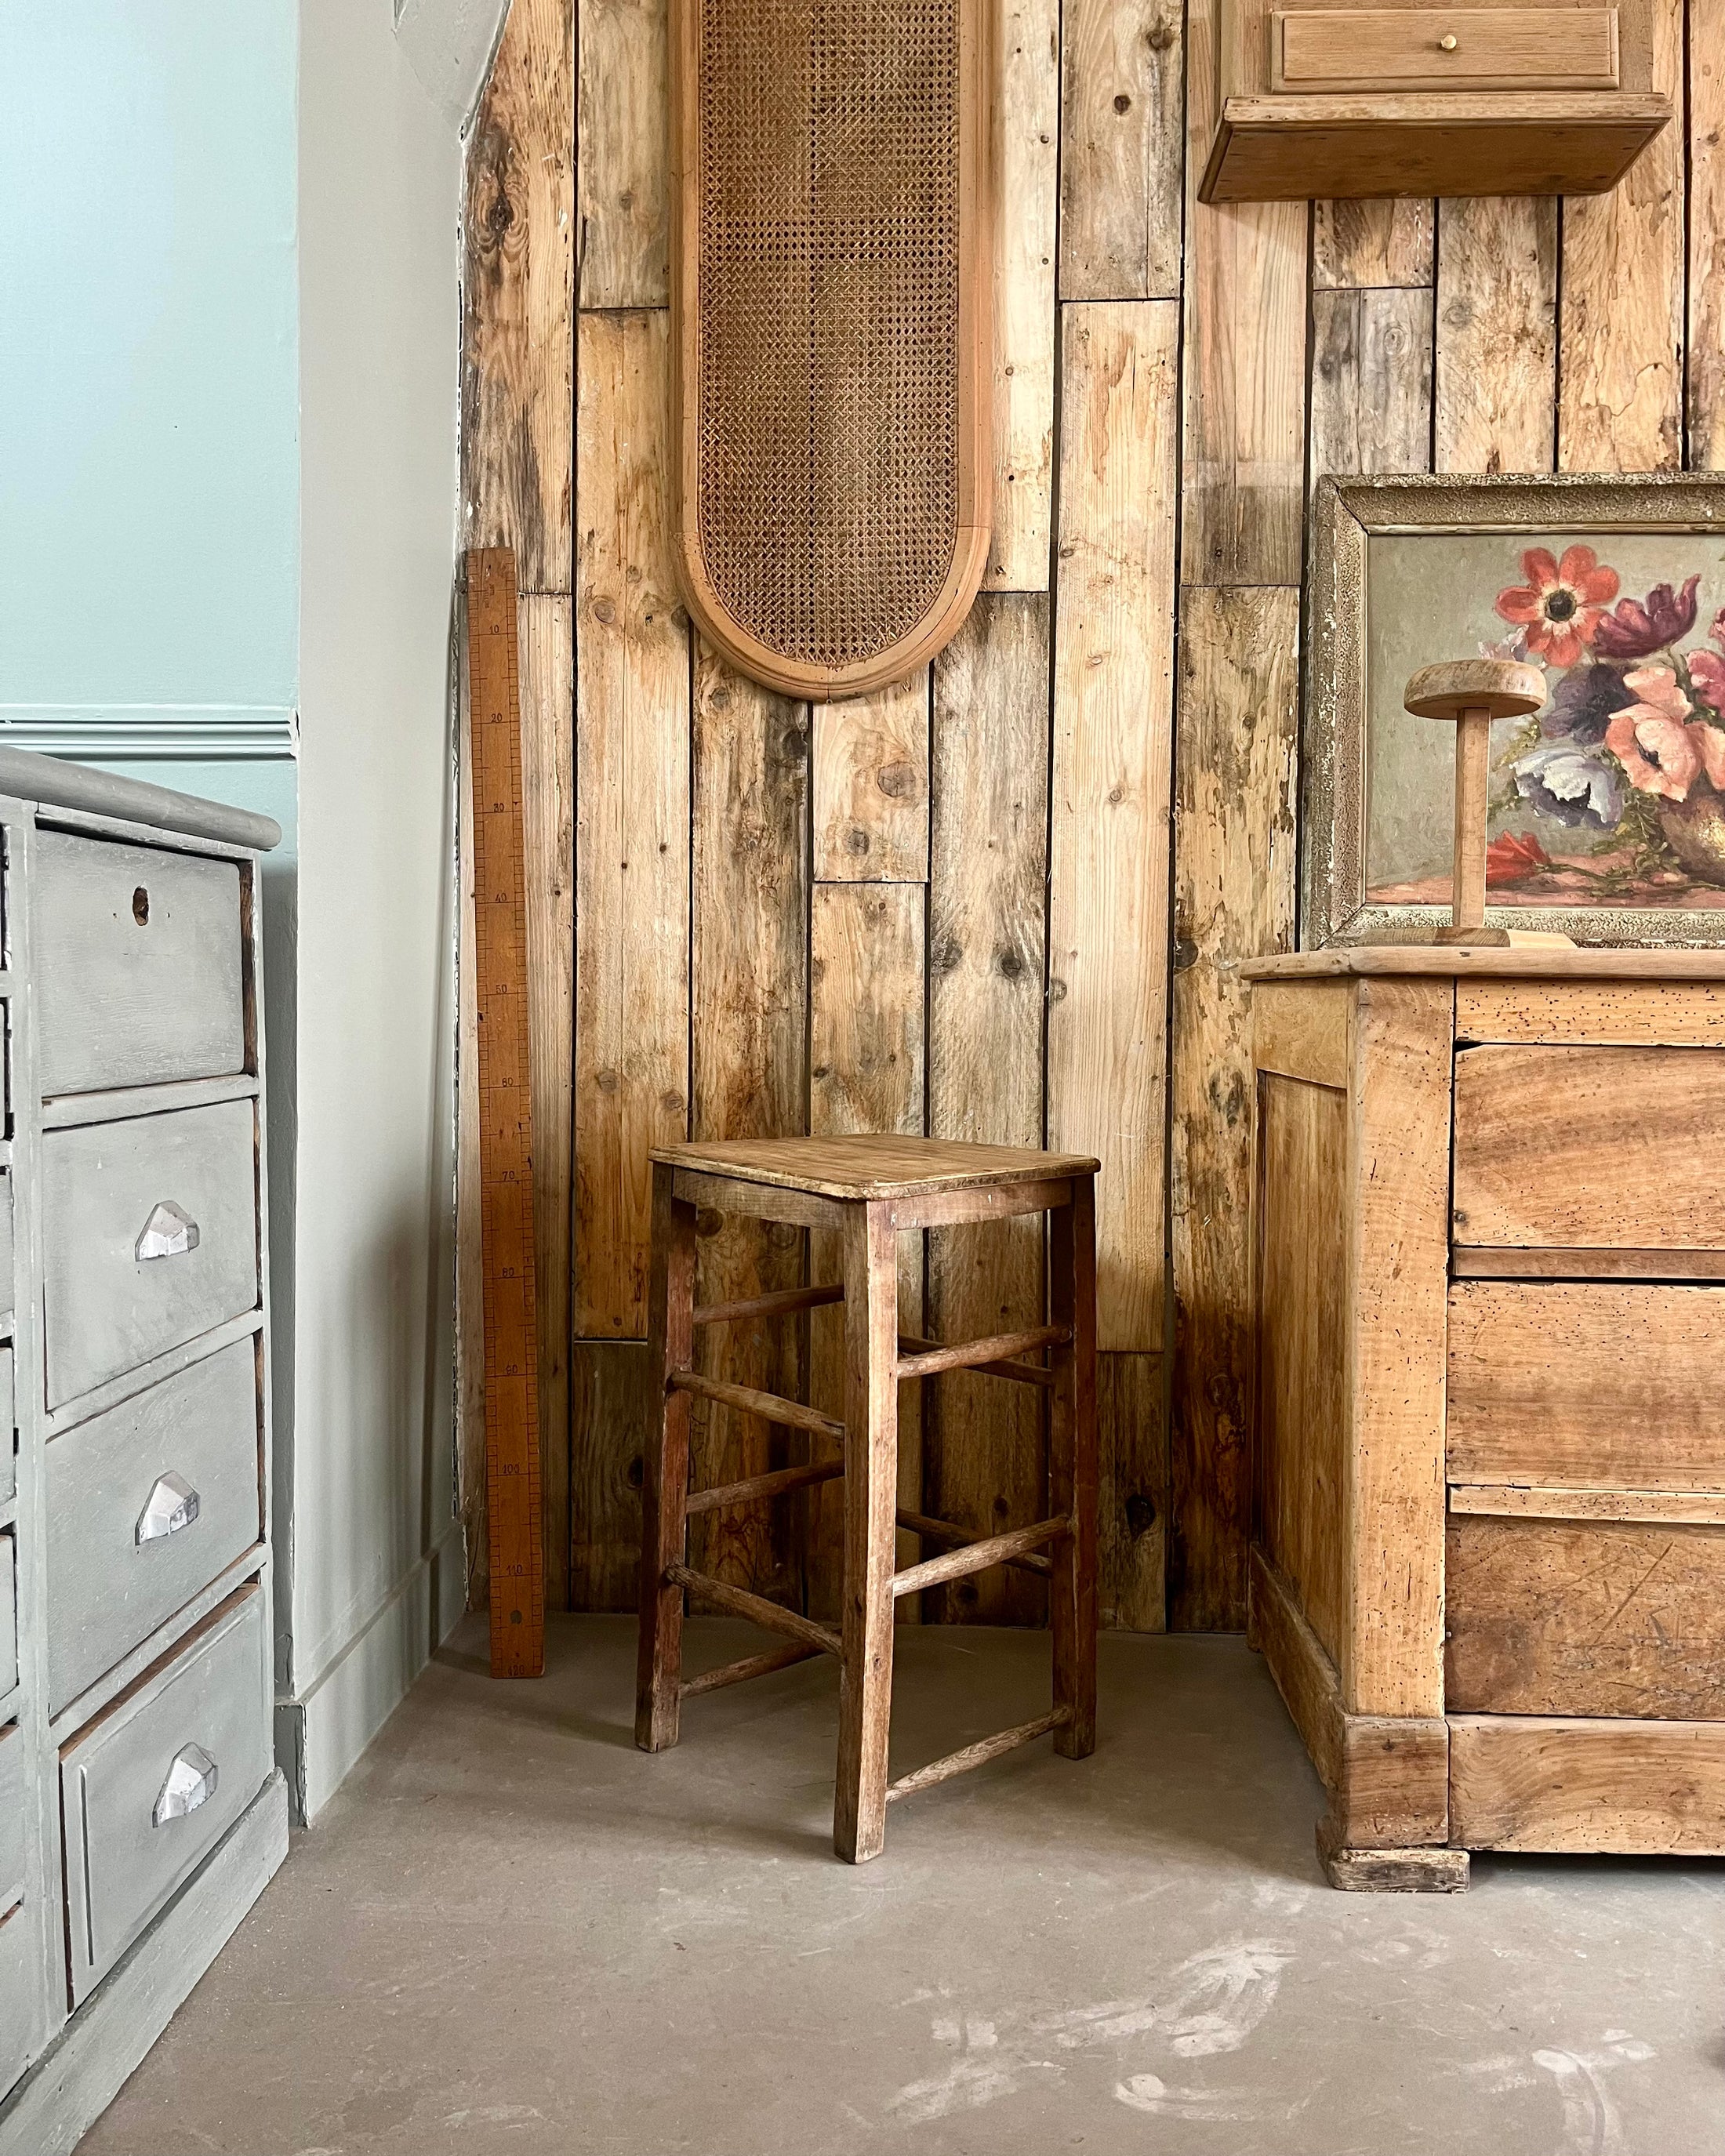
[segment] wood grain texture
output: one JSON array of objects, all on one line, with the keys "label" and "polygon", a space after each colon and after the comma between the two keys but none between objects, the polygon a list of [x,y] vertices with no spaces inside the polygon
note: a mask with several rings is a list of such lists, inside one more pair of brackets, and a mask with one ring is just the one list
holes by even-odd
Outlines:
[{"label": "wood grain texture", "polygon": [[1725,1341],[1725,1290],[1595,1281],[1573,1285],[1478,1281],[1455,1284],[1448,1299],[1448,1473],[1457,1481],[1556,1483],[1621,1489],[1707,1489],[1725,1486],[1725,1439],[1712,1401],[1712,1374]]},{"label": "wood grain texture", "polygon": [[644,1455],[658,1407],[651,1352],[647,1342],[576,1342],[571,1351],[572,1436],[569,1472],[572,1532],[567,1559],[570,1606],[592,1611],[634,1611],[638,1606]]},{"label": "wood grain texture", "polygon": [[1450,1515],[1483,1516],[1501,1519],[1540,1519],[1645,1522],[1666,1525],[1683,1524],[1725,1526],[1725,1492],[1696,1491],[1614,1491],[1505,1485],[1451,1484],[1447,1496]]},{"label": "wood grain texture", "polygon": [[662,313],[583,314],[580,324],[577,591],[577,865],[574,1309],[578,1337],[639,1337],[644,1329],[649,1234],[649,1147],[687,1134],[691,668],[687,625],[675,596],[666,517],[668,339]]},{"label": "wood grain texture", "polygon": [[1244,1616],[1245,1542],[1250,1505],[1249,1415],[1251,1367],[1250,1206],[1254,1086],[1248,991],[1235,969],[1238,958],[1286,947],[1292,941],[1296,896],[1294,782],[1298,720],[1298,592],[1282,590],[1188,590],[1183,594],[1175,816],[1171,1188],[1175,1330],[1171,1430],[1170,1622],[1176,1627],[1237,1626]]},{"label": "wood grain texture", "polygon": [[1255,1375],[1255,1539],[1288,1585],[1331,1662],[1341,1666],[1350,1613],[1348,1559],[1347,1191],[1349,1135],[1348,1101],[1344,1092],[1271,1075],[1260,1080],[1259,1185],[1254,1209],[1258,1245],[1258,1366]]},{"label": "wood grain texture", "polygon": [[1451,1517],[1446,1537],[1445,1701],[1450,1712],[1716,1719],[1725,1717],[1725,1532],[1714,1526]]},{"label": "wood grain texture", "polygon": [[1106,1628],[1155,1633],[1167,1629],[1166,1563],[1169,1511],[1169,1464],[1167,1358],[1115,1352],[1097,1358],[1097,1406],[1099,1430],[1098,1566],[1099,1622]]},{"label": "wood grain texture", "polygon": [[1353,1070],[1354,996],[1342,983],[1265,983],[1255,988],[1251,1001],[1253,1063],[1257,1070],[1306,1081],[1309,1084],[1347,1091]]},{"label": "wood grain texture", "polygon": [[1299,584],[1301,577],[1304,531],[1306,337],[1309,204],[1264,202],[1219,209],[1197,202],[1197,187],[1217,121],[1217,0],[1191,0],[1187,24],[1187,234],[1184,282],[1184,444],[1181,578],[1188,585]]},{"label": "wood grain texture", "polygon": [[[808,709],[744,681],[704,644],[697,644],[694,706],[691,1136],[694,1140],[796,1137],[804,1127],[807,1070],[809,730]],[[691,1532],[690,1562],[697,1570],[762,1594],[801,1600],[800,1563],[791,1507],[768,1501],[703,1517]],[[696,1280],[701,1303],[723,1303],[803,1285],[806,1237],[796,1226],[727,1215],[697,1217]],[[767,1316],[700,1332],[694,1368],[706,1375],[796,1399],[801,1392],[801,1326]],[[793,1440],[755,1416],[697,1399],[691,1427],[692,1480],[696,1487],[738,1481],[792,1464]]]},{"label": "wood grain texture", "polygon": [[1471,1848],[1586,1852],[1659,1853],[1688,1856],[1725,1854],[1725,1722],[1455,1716],[1450,1719],[1450,1836],[1453,1842]]},{"label": "wood grain texture", "polygon": [[1312,239],[1312,285],[1315,290],[1430,287],[1434,280],[1435,205],[1426,199],[1325,199],[1314,203]]},{"label": "wood grain texture", "polygon": [[501,44],[469,140],[465,198],[462,394],[463,545],[513,548],[522,593],[570,591],[574,346],[573,186],[573,0],[512,0]]},{"label": "wood grain texture", "polygon": [[523,807],[528,964],[529,1027],[539,1365],[539,1420],[547,1608],[569,1607],[571,1412],[569,1388],[571,1189],[573,1127],[574,776],[572,605],[566,595],[527,594],[519,600]]},{"label": "wood grain texture", "polygon": [[1442,1712],[1442,1535],[1445,1466],[1445,1322],[1448,1240],[1447,1200],[1453,993],[1444,983],[1373,982],[1363,988],[1357,1013],[1348,1264],[1352,1328],[1348,1520],[1350,1619],[1342,1671],[1344,1705],[1349,1712],[1421,1717]]},{"label": "wood grain texture", "polygon": [[1472,198],[1439,203],[1435,392],[1434,470],[1457,473],[1543,472],[1553,469],[1556,434],[1558,255],[1558,208],[1553,198]]},{"label": "wood grain texture", "polygon": [[1064,300],[1172,298],[1180,289],[1182,246],[1182,121],[1184,68],[1183,9],[1177,0],[1071,0],[1064,11],[1060,170],[1060,295]]},{"label": "wood grain texture", "polygon": [[1673,1159],[1705,1157],[1725,1121],[1725,1055],[1712,1049],[1503,1046],[1467,1049],[1456,1055],[1453,1222],[1456,1240],[1471,1245],[1725,1247],[1725,1193],[1707,1175],[1673,1176]]},{"label": "wood grain texture", "polygon": [[578,0],[578,115],[577,172],[579,304],[583,309],[660,307],[669,300],[670,107],[667,0]]},{"label": "wood grain texture", "polygon": [[457,1495],[466,1548],[467,1608],[483,1611],[489,1604],[488,1512],[485,1481],[483,1304],[483,1243],[481,1239],[476,984],[473,957],[475,948],[471,742],[465,650],[459,668],[456,788],[459,824],[456,868],[458,887],[454,1336]]},{"label": "wood grain texture", "polygon": [[[817,884],[813,893],[810,921],[809,1128],[815,1137],[875,1132],[919,1136],[924,1129],[926,1055],[924,975],[927,893],[921,884]],[[830,1487],[812,1490],[806,1502],[807,1603],[810,1614],[828,1619],[839,1614],[845,1512],[843,1492]],[[845,1311],[814,1310],[809,1320],[809,1402],[839,1419],[845,1416]],[[899,1506],[923,1511],[920,1387],[904,1387],[898,1392]],[[900,1247],[897,1310],[901,1330],[924,1332],[921,1238],[904,1238]],[[809,1278],[817,1283],[843,1278],[843,1246],[839,1235],[824,1230],[809,1237]],[[914,1562],[920,1553],[913,1536],[899,1537],[899,1563]],[[915,1599],[906,1599],[899,1621],[915,1620]]]},{"label": "wood grain texture", "polygon": [[1063,311],[1063,450],[1054,691],[1047,1089],[1048,1143],[1060,1150],[1095,1152],[1104,1162],[1098,1189],[1100,1344],[1106,1348],[1160,1349],[1164,1332],[1163,1205],[1168,811],[1171,778],[1178,312],[1168,301],[1075,305]]},{"label": "wood grain texture", "polygon": [[910,680],[876,692],[813,706],[814,881],[926,881],[928,873],[929,813],[929,670],[924,667]]},{"label": "wood grain texture", "polygon": [[1688,11],[1688,382],[1686,464],[1694,470],[1725,470],[1725,0],[1689,0]]},{"label": "wood grain texture", "polygon": [[1326,474],[1354,475],[1425,470],[1430,459],[1434,298],[1430,288],[1314,291],[1312,297],[1312,367],[1309,469],[1312,484]]},{"label": "wood grain texture", "polygon": [[991,542],[983,592],[1046,591],[1049,581],[1054,472],[1056,225],[1059,200],[1060,11],[1057,0],[1004,0],[994,23],[992,160],[995,198],[993,241],[993,481]]},{"label": "wood grain texture", "polygon": [[1554,1045],[1725,1046],[1725,992],[1703,983],[1676,987],[1640,982],[1527,981],[1466,981],[1457,987],[1456,1034],[1458,1043],[1548,1043]]},{"label": "wood grain texture", "polygon": [[[928,913],[928,1128],[935,1138],[1038,1147],[1042,1131],[1050,693],[1050,609],[1045,598],[984,598],[934,668],[935,742]],[[924,1509],[980,1535],[1027,1525],[1048,1514],[1043,1401],[1034,1390],[967,1372],[943,1378],[924,1393]],[[952,1342],[1040,1323],[1044,1306],[1043,1220],[1036,1216],[935,1230],[928,1238],[927,1321],[932,1337]],[[938,1598],[948,1619],[1038,1624],[1046,1620],[1047,1589],[1034,1575],[1004,1569],[956,1583]]]},{"label": "wood grain texture", "polygon": [[1683,350],[1685,290],[1684,0],[1622,0],[1626,34],[1637,17],[1651,29],[1653,87],[1671,97],[1677,114],[1609,195],[1565,201],[1562,213],[1563,265],[1558,424],[1558,469],[1575,471],[1647,471],[1678,469],[1683,462]]}]

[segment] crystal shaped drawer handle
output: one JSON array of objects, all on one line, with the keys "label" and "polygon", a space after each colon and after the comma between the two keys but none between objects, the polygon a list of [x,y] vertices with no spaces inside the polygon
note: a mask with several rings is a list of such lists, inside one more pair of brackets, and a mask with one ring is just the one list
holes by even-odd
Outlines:
[{"label": "crystal shaped drawer handle", "polygon": [[155,1204],[138,1239],[135,1255],[141,1262],[187,1254],[198,1246],[201,1235],[197,1223],[179,1205],[168,1199]]},{"label": "crystal shaped drawer handle", "polygon": [[218,1781],[218,1763],[196,1743],[183,1747],[172,1761],[152,1811],[152,1826],[159,1828],[170,1820],[187,1815],[202,1806],[215,1794]]},{"label": "crystal shaped drawer handle", "polygon": [[169,1471],[157,1480],[136,1526],[136,1542],[138,1546],[176,1534],[195,1522],[200,1514],[200,1495],[177,1472]]}]

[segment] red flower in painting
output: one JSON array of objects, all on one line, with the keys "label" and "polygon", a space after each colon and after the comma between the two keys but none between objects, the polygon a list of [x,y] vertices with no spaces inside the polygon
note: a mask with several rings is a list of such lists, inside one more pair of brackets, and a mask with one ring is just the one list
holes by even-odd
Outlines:
[{"label": "red flower in painting", "polygon": [[1625,685],[1640,700],[1613,716],[1604,743],[1622,765],[1633,787],[1681,803],[1702,773],[1716,790],[1725,791],[1725,732],[1706,722],[1690,720],[1692,707],[1670,669],[1649,667],[1626,674]]},{"label": "red flower in painting", "polygon": [[1547,549],[1529,549],[1522,559],[1527,585],[1506,588],[1497,596],[1497,610],[1502,618],[1524,629],[1527,649],[1560,670],[1573,666],[1593,641],[1605,610],[1618,593],[1620,581],[1615,570],[1599,565],[1593,548],[1576,543],[1567,549],[1560,563]]},{"label": "red flower in painting", "polygon": [[1538,839],[1528,834],[1506,833],[1491,841],[1486,852],[1486,880],[1488,887],[1519,883],[1535,872],[1551,869],[1554,865]]},{"label": "red flower in painting", "polygon": [[1699,573],[1686,580],[1679,596],[1669,583],[1653,588],[1644,603],[1626,597],[1620,601],[1615,611],[1599,623],[1594,643],[1598,655],[1620,660],[1639,659],[1673,646],[1695,626]]},{"label": "red flower in painting", "polygon": [[1725,660],[1716,654],[1704,649],[1697,649],[1688,654],[1687,664],[1692,685],[1698,698],[1717,712],[1725,716]]}]

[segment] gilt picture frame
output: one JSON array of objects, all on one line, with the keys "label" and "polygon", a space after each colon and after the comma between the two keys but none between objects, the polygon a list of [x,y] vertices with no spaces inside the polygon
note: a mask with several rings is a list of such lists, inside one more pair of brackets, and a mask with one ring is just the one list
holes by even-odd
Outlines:
[{"label": "gilt picture frame", "polygon": [[1449,918],[1454,745],[1450,732],[1402,709],[1406,678],[1425,664],[1485,655],[1522,658],[1546,672],[1548,701],[1537,716],[1493,726],[1486,920],[1497,927],[1559,932],[1579,943],[1614,947],[1725,945],[1725,475],[1414,476],[1319,480],[1312,510],[1303,742],[1301,945],[1422,941]]}]

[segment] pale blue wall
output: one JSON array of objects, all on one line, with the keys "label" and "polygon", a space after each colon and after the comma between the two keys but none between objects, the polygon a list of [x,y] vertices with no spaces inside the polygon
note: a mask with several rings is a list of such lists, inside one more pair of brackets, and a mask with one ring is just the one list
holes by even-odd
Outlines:
[{"label": "pale blue wall", "polygon": [[0,475],[0,720],[57,710],[74,717],[140,706],[287,712],[296,703],[298,606],[295,0],[0,0],[0,409],[7,414]]}]

